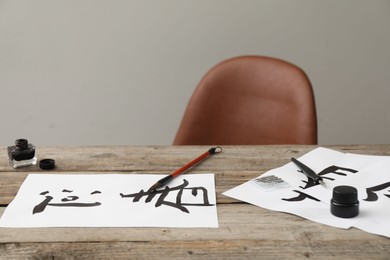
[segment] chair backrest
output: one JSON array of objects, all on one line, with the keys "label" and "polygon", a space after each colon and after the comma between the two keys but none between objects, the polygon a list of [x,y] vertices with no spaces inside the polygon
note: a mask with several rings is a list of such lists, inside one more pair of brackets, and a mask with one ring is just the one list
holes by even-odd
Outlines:
[{"label": "chair backrest", "polygon": [[175,145],[248,145],[271,144],[317,144],[317,125],[315,101],[311,84],[304,71],[295,65],[279,59],[261,56],[242,56],[223,61],[208,71],[198,85],[189,101],[173,143]]}]

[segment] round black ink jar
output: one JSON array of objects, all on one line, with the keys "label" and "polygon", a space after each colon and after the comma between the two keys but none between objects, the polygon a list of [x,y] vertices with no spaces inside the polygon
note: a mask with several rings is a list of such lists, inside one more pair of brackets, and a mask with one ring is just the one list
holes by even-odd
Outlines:
[{"label": "round black ink jar", "polygon": [[357,216],[359,213],[359,208],[358,193],[356,188],[351,186],[338,186],[333,189],[333,196],[331,200],[331,213],[335,216],[343,218],[351,218]]}]

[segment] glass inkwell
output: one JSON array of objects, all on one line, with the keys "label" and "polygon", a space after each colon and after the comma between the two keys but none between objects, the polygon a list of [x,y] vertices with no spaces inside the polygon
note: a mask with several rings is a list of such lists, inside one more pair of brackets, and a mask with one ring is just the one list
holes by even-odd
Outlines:
[{"label": "glass inkwell", "polygon": [[11,166],[16,169],[17,168],[33,165],[37,164],[37,159],[35,155],[35,146],[32,144],[28,143],[28,139],[17,139],[14,146],[10,146],[7,148],[8,150],[9,161]]}]

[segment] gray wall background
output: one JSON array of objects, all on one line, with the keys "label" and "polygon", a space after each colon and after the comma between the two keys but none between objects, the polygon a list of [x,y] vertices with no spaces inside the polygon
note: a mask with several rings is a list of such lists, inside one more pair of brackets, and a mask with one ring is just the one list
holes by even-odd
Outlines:
[{"label": "gray wall background", "polygon": [[28,1],[12,0],[0,0],[0,145],[11,145],[16,138],[25,137],[36,145],[160,145],[171,144],[188,100],[198,82],[210,67],[223,60],[234,56],[250,54],[273,56],[293,62],[305,70],[313,84],[317,106],[320,144],[363,144],[390,143],[390,0],[293,0],[166,0],[162,1],[124,0],[103,1],[99,0],[69,1],[41,0]]}]

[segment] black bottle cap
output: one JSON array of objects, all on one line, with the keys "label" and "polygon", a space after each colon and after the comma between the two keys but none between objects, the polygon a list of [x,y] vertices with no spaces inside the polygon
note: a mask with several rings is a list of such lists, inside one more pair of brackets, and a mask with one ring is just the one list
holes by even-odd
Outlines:
[{"label": "black bottle cap", "polygon": [[358,200],[357,189],[351,186],[338,186],[333,189],[333,200],[338,203],[347,204],[352,204],[357,202]]},{"label": "black bottle cap", "polygon": [[54,168],[55,166],[55,160],[51,159],[44,159],[39,161],[39,167],[44,170],[49,170]]},{"label": "black bottle cap", "polygon": [[331,212],[334,216],[345,218],[349,218],[357,216],[359,212],[359,208],[358,193],[356,188],[349,186],[338,186],[333,189],[333,196],[331,200]]},{"label": "black bottle cap", "polygon": [[19,139],[15,140],[15,145],[18,149],[25,150],[28,148],[28,140],[26,139]]}]

